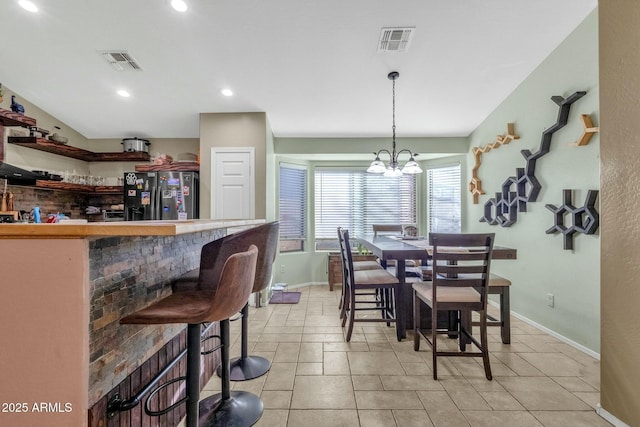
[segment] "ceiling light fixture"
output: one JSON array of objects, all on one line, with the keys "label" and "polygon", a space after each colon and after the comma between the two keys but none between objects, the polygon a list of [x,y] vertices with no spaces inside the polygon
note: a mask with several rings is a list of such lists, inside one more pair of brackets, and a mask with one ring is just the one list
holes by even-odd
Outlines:
[{"label": "ceiling light fixture", "polygon": [[29,0],[19,0],[18,3],[21,7],[30,12],[34,13],[38,11],[38,7],[32,2]]},{"label": "ceiling light fixture", "polygon": [[230,89],[226,88],[221,90],[221,94],[228,97],[233,96],[233,91]]},{"label": "ceiling light fixture", "polygon": [[[403,149],[396,152],[396,136],[395,113],[395,81],[400,76],[398,72],[394,71],[388,74],[388,79],[392,80],[392,97],[393,121],[392,130],[393,134],[392,139],[392,150],[390,153],[386,148],[373,153],[377,156],[366,171],[370,173],[384,173],[384,176],[391,177],[397,177],[406,174],[415,174],[424,172],[413,158],[419,154],[414,153],[408,149]],[[404,152],[409,153],[410,157],[409,161],[401,168],[399,168],[398,161],[398,155]],[[385,153],[389,155],[390,159],[388,167],[380,160],[380,153]]]},{"label": "ceiling light fixture", "polygon": [[117,94],[121,96],[122,97],[130,97],[130,93],[128,91],[121,89],[117,91]]},{"label": "ceiling light fixture", "polygon": [[187,3],[183,0],[171,0],[171,5],[176,11],[181,12],[186,12],[188,8]]}]

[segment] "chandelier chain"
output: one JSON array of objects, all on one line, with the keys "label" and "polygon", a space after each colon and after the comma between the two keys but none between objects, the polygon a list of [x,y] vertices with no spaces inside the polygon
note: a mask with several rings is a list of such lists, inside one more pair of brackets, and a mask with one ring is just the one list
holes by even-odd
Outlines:
[{"label": "chandelier chain", "polygon": [[395,116],[395,79],[396,81],[395,77],[392,81],[392,135],[393,151],[395,152],[396,131]]}]

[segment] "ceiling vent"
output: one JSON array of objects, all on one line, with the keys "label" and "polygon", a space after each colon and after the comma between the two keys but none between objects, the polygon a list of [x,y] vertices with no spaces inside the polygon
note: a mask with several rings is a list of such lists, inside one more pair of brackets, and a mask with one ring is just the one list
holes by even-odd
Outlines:
[{"label": "ceiling vent", "polygon": [[101,51],[99,52],[117,71],[132,70],[143,70],[134,59],[125,51]]},{"label": "ceiling vent", "polygon": [[415,31],[415,27],[407,27],[401,28],[395,27],[397,28],[382,28],[378,45],[378,52],[405,52],[408,50],[413,34]]}]

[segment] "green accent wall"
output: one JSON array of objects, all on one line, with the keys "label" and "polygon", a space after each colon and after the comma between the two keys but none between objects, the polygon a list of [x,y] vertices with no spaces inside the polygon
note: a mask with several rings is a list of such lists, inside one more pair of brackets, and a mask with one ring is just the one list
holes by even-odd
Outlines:
[{"label": "green accent wall", "polygon": [[[600,353],[600,279],[600,234],[591,235],[575,234],[573,250],[563,250],[562,235],[549,235],[544,232],[554,224],[552,212],[545,208],[545,204],[562,205],[562,189],[574,189],[573,204],[582,207],[588,190],[599,190],[599,134],[595,135],[588,145],[579,147],[569,144],[578,140],[584,131],[580,114],[590,114],[596,127],[599,122],[598,64],[598,23],[596,9],[537,68],[470,136],[470,147],[483,146],[494,141],[497,135],[506,133],[508,122],[515,122],[515,130],[520,139],[483,155],[479,174],[486,195],[480,196],[479,204],[474,205],[471,193],[465,188],[466,201],[465,232],[496,232],[496,244],[514,247],[518,250],[518,261],[497,261],[492,264],[493,271],[512,280],[511,301],[512,310],[586,347],[596,353]],[[527,212],[518,214],[517,222],[510,227],[490,226],[477,220],[483,215],[484,204],[500,190],[503,182],[510,176],[515,176],[517,167],[525,167],[525,161],[519,150],[528,149],[535,153],[539,148],[543,131],[555,123],[559,108],[549,99],[555,95],[568,96],[577,91],[588,91],[585,96],[572,105],[568,125],[553,135],[550,152],[537,160],[536,175],[542,187],[536,202],[527,204]],[[470,180],[474,157],[470,152],[467,156],[466,183]],[[552,309],[547,303],[547,294],[554,294],[555,305]],[[565,220],[569,226],[572,219],[566,216]]]}]

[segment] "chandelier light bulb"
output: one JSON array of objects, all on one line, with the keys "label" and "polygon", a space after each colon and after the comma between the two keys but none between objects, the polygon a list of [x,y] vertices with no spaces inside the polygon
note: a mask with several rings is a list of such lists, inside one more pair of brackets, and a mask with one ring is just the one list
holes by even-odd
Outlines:
[{"label": "chandelier light bulb", "polygon": [[21,7],[30,12],[34,13],[38,12],[38,8],[34,3],[29,0],[19,0],[18,3]]},{"label": "chandelier light bulb", "polygon": [[187,3],[183,0],[171,0],[171,5],[176,11],[181,12],[186,12],[188,8]]}]

